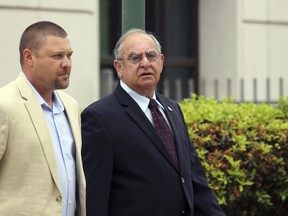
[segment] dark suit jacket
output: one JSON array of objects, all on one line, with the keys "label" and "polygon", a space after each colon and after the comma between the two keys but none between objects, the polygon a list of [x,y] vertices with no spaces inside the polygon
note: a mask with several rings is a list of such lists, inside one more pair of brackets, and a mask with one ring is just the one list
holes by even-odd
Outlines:
[{"label": "dark suit jacket", "polygon": [[[179,169],[175,168],[171,160],[153,126],[135,101],[118,85],[114,93],[88,106],[82,113],[82,151],[83,163],[87,184],[87,216],[176,216],[180,215],[201,216],[219,216],[224,214],[218,204],[214,193],[208,186],[204,172],[195,150],[191,144],[181,110],[176,103],[162,95],[157,94],[157,100],[164,106],[167,117],[175,135],[179,165]],[[189,212],[183,215],[184,211]],[[172,108],[170,112],[168,107]]]}]

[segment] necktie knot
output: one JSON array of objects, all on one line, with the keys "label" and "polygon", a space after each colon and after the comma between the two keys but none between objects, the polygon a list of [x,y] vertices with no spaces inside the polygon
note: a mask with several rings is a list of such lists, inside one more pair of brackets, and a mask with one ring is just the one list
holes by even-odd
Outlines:
[{"label": "necktie knot", "polygon": [[157,107],[157,103],[156,100],[152,99],[151,98],[148,106],[150,109],[156,107]]}]

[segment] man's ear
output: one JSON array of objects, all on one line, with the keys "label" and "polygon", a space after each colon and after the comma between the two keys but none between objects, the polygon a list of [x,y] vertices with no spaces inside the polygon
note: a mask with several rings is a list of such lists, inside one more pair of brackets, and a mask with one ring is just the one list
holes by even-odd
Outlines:
[{"label": "man's ear", "polygon": [[32,50],[28,49],[24,49],[23,54],[23,58],[24,62],[26,62],[27,65],[28,63],[31,67],[33,64],[33,54]]},{"label": "man's ear", "polygon": [[115,60],[114,59],[113,64],[114,67],[117,72],[118,77],[121,79],[123,70],[123,66],[124,67],[122,62],[119,60]]},{"label": "man's ear", "polygon": [[164,56],[161,52],[160,56],[161,60],[161,68],[162,66],[161,71],[161,73],[164,65]]}]

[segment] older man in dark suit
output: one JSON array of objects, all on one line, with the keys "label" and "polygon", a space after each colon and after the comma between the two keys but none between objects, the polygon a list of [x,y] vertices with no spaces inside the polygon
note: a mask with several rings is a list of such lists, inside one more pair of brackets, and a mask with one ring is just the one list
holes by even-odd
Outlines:
[{"label": "older man in dark suit", "polygon": [[83,163],[87,184],[87,216],[176,216],[180,215],[199,216],[224,216],[223,212],[219,206],[212,190],[208,186],[204,171],[195,150],[190,141],[182,113],[177,103],[155,92],[156,86],[163,68],[164,56],[161,52],[161,46],[153,35],[139,29],[131,29],[122,36],[117,43],[114,52],[115,56],[114,65],[120,81],[114,93],[88,106],[82,113],[82,135],[83,147],[82,151]]}]

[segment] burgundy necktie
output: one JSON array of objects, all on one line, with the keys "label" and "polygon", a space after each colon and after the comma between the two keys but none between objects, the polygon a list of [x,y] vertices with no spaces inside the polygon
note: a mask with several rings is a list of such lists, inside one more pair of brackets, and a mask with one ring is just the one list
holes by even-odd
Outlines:
[{"label": "burgundy necktie", "polygon": [[171,129],[163,116],[160,111],[157,107],[157,103],[154,99],[150,99],[150,102],[148,106],[150,110],[151,111],[155,129],[162,141],[167,150],[174,162],[177,167],[178,165],[178,161],[176,153],[175,143],[174,139],[174,135]]}]

